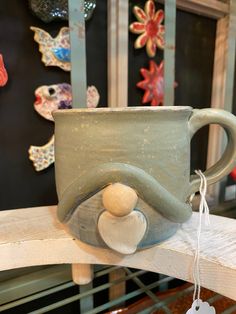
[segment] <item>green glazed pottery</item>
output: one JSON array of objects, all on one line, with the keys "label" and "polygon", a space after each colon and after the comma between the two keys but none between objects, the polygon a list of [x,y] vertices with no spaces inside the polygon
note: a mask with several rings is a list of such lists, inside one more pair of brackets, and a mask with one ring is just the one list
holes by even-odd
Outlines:
[{"label": "green glazed pottery", "polygon": [[130,254],[140,249],[154,245],[166,239],[175,233],[180,224],[188,220],[192,213],[190,198],[192,194],[199,190],[200,179],[190,174],[190,144],[192,136],[202,127],[212,123],[221,125],[226,131],[228,138],[228,143],[222,158],[212,167],[205,172],[208,184],[213,184],[229,173],[236,164],[236,120],[235,116],[223,110],[211,109],[194,110],[190,107],[175,107],[144,107],[81,109],[63,110],[55,111],[53,115],[55,122],[55,149],[56,183],[59,200],[58,209],[58,217],[61,222],[66,224],[72,234],[77,238],[89,244],[100,247],[109,247],[122,254]]}]

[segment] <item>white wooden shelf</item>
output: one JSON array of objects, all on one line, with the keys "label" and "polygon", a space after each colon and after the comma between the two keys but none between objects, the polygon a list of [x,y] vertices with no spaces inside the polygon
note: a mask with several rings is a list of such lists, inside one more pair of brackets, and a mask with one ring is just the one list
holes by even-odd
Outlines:
[{"label": "white wooden shelf", "polygon": [[[56,218],[56,206],[0,211],[0,271],[5,270],[30,266],[52,264],[98,264],[117,265],[137,268],[160,273],[175,277],[192,283],[192,271],[193,255],[196,242],[196,229],[198,222],[198,214],[194,213],[191,219],[183,225],[173,237],[159,245],[136,253],[132,255],[123,256],[109,250],[92,247],[74,239],[70,236]],[[230,298],[236,300],[236,220],[217,216],[211,215],[211,228],[203,231],[201,239],[201,258],[200,262],[202,285],[207,288]]]}]

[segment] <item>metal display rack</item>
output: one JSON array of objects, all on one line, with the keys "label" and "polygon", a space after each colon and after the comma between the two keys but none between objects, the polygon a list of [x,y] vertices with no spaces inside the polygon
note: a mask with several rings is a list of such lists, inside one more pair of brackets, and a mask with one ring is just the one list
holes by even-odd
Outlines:
[{"label": "metal display rack", "polygon": [[[166,285],[173,283],[176,279],[166,276],[162,276],[158,279],[156,274],[152,274],[152,279],[147,282],[145,278],[146,272],[142,270],[136,270],[127,268],[123,268],[125,275],[120,279],[108,282],[106,277],[113,272],[121,269],[118,267],[98,267],[95,272],[94,279],[95,282],[102,279],[105,283],[88,287],[78,288],[71,279],[69,266],[54,266],[43,271],[34,272],[35,289],[37,287],[38,291],[30,294],[27,290],[27,284],[19,280],[19,278],[12,280],[11,284],[14,285],[14,296],[11,292],[8,284],[8,291],[5,283],[0,284],[1,290],[0,297],[6,302],[0,306],[0,312],[14,312],[35,314],[50,313],[56,313],[56,309],[64,309],[65,312],[72,313],[73,309],[78,313],[88,314],[105,313],[115,311],[115,309],[127,309],[127,313],[134,313],[147,314],[160,310],[164,313],[172,314],[168,306],[183,296],[192,295],[193,287],[184,285],[182,289],[174,293],[160,298],[156,291],[166,291]],[[127,285],[132,282],[132,286],[127,293],[115,299],[111,300],[107,297],[105,302],[98,301],[97,295],[101,293],[108,295],[111,288],[116,288],[119,284],[124,283]],[[210,304],[223,301],[224,297],[218,294],[212,293],[207,300]],[[145,299],[145,310],[140,306],[133,309],[128,307],[138,298]],[[236,305],[231,302],[221,314],[233,314],[236,310]],[[66,295],[58,300],[58,293]],[[39,286],[39,282],[44,283],[44,288]],[[15,292],[21,293],[21,296]],[[50,286],[53,281],[54,285]]]}]

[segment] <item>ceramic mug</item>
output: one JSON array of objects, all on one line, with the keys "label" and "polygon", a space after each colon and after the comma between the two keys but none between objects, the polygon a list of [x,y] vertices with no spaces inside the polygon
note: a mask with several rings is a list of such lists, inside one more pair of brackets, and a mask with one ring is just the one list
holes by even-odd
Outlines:
[{"label": "ceramic mug", "polygon": [[[208,184],[212,184],[218,181],[232,170],[236,164],[236,119],[234,115],[225,111],[216,109],[209,109],[195,110],[190,107],[142,107],[58,110],[54,112],[55,126],[55,154],[56,182],[59,201],[58,210],[58,217],[61,222],[67,224],[72,234],[86,243],[101,247],[111,247],[101,233],[97,223],[105,209],[102,199],[103,190],[110,184],[119,183],[131,188],[137,193],[138,201],[134,209],[136,215],[142,215],[146,227],[135,248],[145,248],[163,241],[175,233],[180,224],[186,221],[191,217],[192,211],[189,201],[190,196],[198,190],[200,182],[198,177],[190,175],[190,143],[193,136],[201,127],[212,123],[221,125],[226,131],[228,138],[228,142],[225,152],[219,161],[205,172]],[[118,242],[126,241],[122,236],[116,234]]]}]

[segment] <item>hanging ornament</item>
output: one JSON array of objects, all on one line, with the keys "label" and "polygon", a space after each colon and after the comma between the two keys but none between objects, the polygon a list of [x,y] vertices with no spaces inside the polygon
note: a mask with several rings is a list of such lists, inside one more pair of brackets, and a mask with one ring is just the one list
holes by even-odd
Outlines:
[{"label": "hanging ornament", "polygon": [[230,176],[235,182],[236,180],[236,169],[235,167],[231,173],[230,172]]},{"label": "hanging ornament", "polygon": [[[43,21],[43,22],[48,23],[55,20],[68,20],[68,0],[29,0],[29,4],[30,8],[35,16],[36,16]],[[96,6],[96,0],[85,0],[84,3],[84,16],[86,21],[90,19]]]},{"label": "hanging ornament", "polygon": [[[59,109],[72,109],[72,96],[71,85],[66,83],[61,84],[56,84],[48,86],[41,86],[35,90],[35,95],[36,99],[34,103],[34,107],[38,114],[48,120],[53,121],[52,112]],[[42,146],[30,146],[29,151],[29,159],[32,161],[36,171],[40,171],[45,169],[49,167],[54,161],[54,135],[48,143]],[[97,107],[99,100],[100,96],[95,86],[89,86],[87,90],[87,108],[93,108]]]},{"label": "hanging ornament", "polygon": [[5,86],[8,80],[8,76],[7,72],[5,68],[2,54],[0,54],[0,85],[1,87]]},{"label": "hanging ornament", "polygon": [[140,34],[136,40],[134,46],[137,49],[144,47],[146,44],[146,50],[149,57],[155,57],[157,48],[164,49],[164,39],[165,27],[161,24],[164,18],[164,11],[162,10],[155,11],[155,5],[153,0],[148,0],[145,5],[144,12],[139,6],[134,6],[133,12],[136,17],[138,21],[131,24],[130,27],[130,31],[136,34]]},{"label": "hanging ornament", "polygon": [[[38,87],[35,91],[35,97],[34,108],[37,112],[39,114],[44,118],[48,120],[53,121],[52,112],[59,109],[72,109],[72,94],[71,85],[66,83],[62,83],[60,84],[56,84],[47,86],[47,85],[42,86]],[[93,108],[97,107],[100,97],[98,92],[95,86],[89,86],[87,90],[87,108]]]},{"label": "hanging ornament", "polygon": [[71,67],[70,60],[70,48],[69,27],[63,27],[55,38],[52,38],[51,35],[42,29],[35,27],[30,27],[31,30],[35,32],[34,39],[39,45],[39,50],[42,54],[42,62],[47,66],[57,66],[66,71],[70,71]]},{"label": "hanging ornament", "polygon": [[32,161],[36,171],[41,171],[47,168],[52,164],[53,164],[55,160],[54,153],[54,135],[50,140],[49,142],[42,146],[30,146],[29,153],[29,159]]},{"label": "hanging ornament", "polygon": [[[156,106],[163,105],[164,99],[164,62],[161,62],[159,66],[152,60],[150,60],[149,65],[150,69],[148,70],[142,67],[140,71],[145,80],[138,82],[136,86],[141,89],[145,90],[145,92],[142,101],[143,105],[144,104],[151,102],[151,106]],[[174,87],[176,87],[178,83],[174,82]]]},{"label": "hanging ornament", "polygon": [[39,114],[46,119],[52,121],[54,121],[52,116],[52,112],[59,109],[71,109],[72,107],[72,96],[71,85],[66,83],[61,83],[63,84],[56,84],[48,86],[42,86],[38,87],[35,91],[35,96],[36,98],[34,104],[34,108],[37,112]]}]

